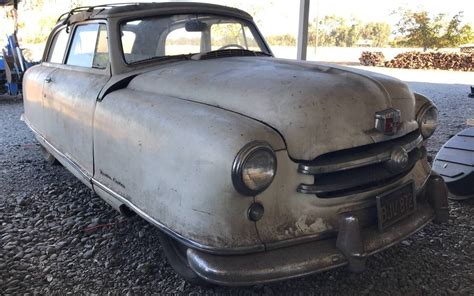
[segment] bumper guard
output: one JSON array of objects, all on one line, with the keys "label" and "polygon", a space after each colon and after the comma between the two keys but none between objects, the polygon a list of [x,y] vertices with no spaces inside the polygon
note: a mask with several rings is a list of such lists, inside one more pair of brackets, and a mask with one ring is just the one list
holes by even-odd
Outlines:
[{"label": "bumper guard", "polygon": [[361,229],[357,218],[350,215],[341,217],[337,238],[320,240],[268,251],[243,255],[215,255],[192,249],[188,249],[187,254],[189,265],[199,276],[208,281],[217,284],[231,286],[245,286],[294,278],[347,265],[351,271],[360,272],[364,270],[367,257],[392,246],[403,240],[419,230],[431,221],[440,222],[446,222],[449,215],[446,186],[440,176],[433,174],[429,179],[426,188],[427,202],[418,204],[417,210],[405,219],[389,227],[381,233],[377,227]]}]

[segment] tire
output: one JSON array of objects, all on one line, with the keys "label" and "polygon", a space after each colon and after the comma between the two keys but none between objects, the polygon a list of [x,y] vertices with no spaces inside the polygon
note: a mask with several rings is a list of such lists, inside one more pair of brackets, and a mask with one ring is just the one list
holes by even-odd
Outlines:
[{"label": "tire", "polygon": [[40,146],[41,152],[46,162],[51,165],[59,165],[59,163],[55,157],[45,148],[42,146]]},{"label": "tire", "polygon": [[187,258],[186,252],[188,247],[183,244],[172,238],[168,235],[160,231],[158,236],[168,262],[177,274],[178,274],[188,282],[196,285],[205,286],[209,286],[210,284],[196,274],[191,268],[188,263]]}]

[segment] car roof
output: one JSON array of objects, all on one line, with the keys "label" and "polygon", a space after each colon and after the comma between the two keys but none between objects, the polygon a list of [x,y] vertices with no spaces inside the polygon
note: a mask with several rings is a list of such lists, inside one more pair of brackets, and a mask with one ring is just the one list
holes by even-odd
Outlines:
[{"label": "car roof", "polygon": [[128,18],[166,14],[206,13],[222,15],[252,20],[252,16],[242,10],[225,6],[206,3],[188,2],[170,2],[154,3],[126,3],[108,4],[93,6],[78,7],[60,16],[57,23],[73,23],[87,20],[117,18]]}]

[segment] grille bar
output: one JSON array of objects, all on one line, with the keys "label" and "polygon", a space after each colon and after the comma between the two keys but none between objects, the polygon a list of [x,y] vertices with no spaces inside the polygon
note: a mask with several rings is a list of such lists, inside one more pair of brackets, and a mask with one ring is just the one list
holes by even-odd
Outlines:
[{"label": "grille bar", "polygon": [[414,149],[410,154],[410,159],[406,169],[395,173],[391,172],[382,165],[378,164],[350,170],[317,176],[314,184],[300,184],[297,189],[298,193],[315,194],[320,198],[336,197],[364,191],[391,183],[403,177],[411,170],[422,155],[419,149]]},{"label": "grille bar", "polygon": [[[424,141],[418,131],[416,131],[394,140],[328,153],[317,158],[311,162],[299,163],[298,171],[303,174],[314,175],[314,184],[300,184],[297,188],[298,192],[306,194],[314,194],[321,198],[329,198],[347,195],[365,191],[392,183],[402,178],[412,170],[418,160],[426,156],[426,150],[419,145]],[[403,147],[408,153],[408,163],[404,169],[395,171],[388,166],[385,162],[390,160],[391,152],[397,146]]]},{"label": "grille bar", "polygon": [[409,152],[416,148],[423,140],[421,135],[411,134],[410,135],[391,141],[374,145],[373,147],[367,147],[365,151],[346,153],[341,153],[342,155],[325,155],[310,164],[299,164],[298,168],[298,172],[305,174],[312,175],[342,171],[384,162],[390,160],[392,147],[399,146],[403,147],[408,152]]}]

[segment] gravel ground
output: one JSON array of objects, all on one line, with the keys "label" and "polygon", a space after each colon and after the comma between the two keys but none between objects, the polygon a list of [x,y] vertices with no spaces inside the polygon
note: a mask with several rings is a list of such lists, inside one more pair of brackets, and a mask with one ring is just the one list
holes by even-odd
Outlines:
[{"label": "gravel ground", "polygon": [[[366,294],[381,295],[474,295],[474,224],[471,218],[474,214],[474,202],[451,202],[451,217],[449,223],[442,225],[430,225],[407,240],[369,259],[367,270],[360,274],[351,273],[342,268],[302,278],[269,285],[261,285],[247,288],[201,287],[186,283],[176,275],[166,261],[157,238],[157,230],[139,217],[125,218],[118,214],[61,166],[50,166],[43,161],[39,148],[30,132],[19,118],[23,110],[22,101],[0,100],[0,294],[62,294],[109,295],[121,294],[134,295],[157,294],[171,292],[196,295],[201,294],[270,295],[291,293],[295,294],[352,295]],[[429,152],[433,155],[450,136],[465,128],[465,119],[474,117],[474,99],[467,99],[467,85],[417,82],[409,82],[412,88],[432,97],[440,109],[440,128],[430,142]]]}]

